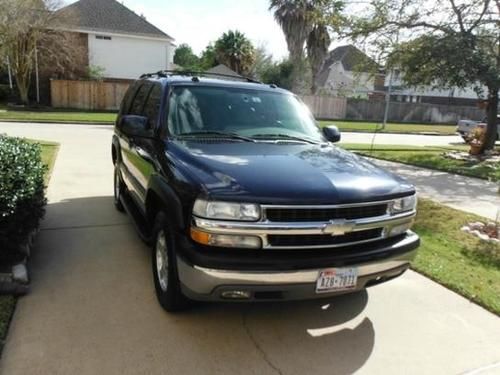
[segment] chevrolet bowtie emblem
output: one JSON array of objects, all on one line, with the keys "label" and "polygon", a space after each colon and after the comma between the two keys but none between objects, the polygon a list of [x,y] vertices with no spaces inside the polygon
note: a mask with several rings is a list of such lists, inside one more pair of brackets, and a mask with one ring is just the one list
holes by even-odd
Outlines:
[{"label": "chevrolet bowtie emblem", "polygon": [[323,229],[323,233],[332,235],[333,236],[340,236],[352,232],[355,226],[355,222],[353,221],[341,220],[331,220]]}]

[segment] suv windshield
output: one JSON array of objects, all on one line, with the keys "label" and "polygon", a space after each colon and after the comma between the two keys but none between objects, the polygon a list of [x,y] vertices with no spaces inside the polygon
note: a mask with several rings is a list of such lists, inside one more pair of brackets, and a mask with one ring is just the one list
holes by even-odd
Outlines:
[{"label": "suv windshield", "polygon": [[281,139],[323,142],[324,138],[309,110],[299,99],[292,95],[268,91],[236,88],[192,86],[178,86],[173,89],[169,104],[168,127],[171,134],[177,136],[197,135],[204,134],[235,135],[258,139]]}]

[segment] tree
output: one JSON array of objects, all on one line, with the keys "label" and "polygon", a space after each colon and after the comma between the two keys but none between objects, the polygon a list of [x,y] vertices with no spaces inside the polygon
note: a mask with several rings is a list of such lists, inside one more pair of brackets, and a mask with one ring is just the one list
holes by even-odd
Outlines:
[{"label": "tree", "polygon": [[290,60],[295,67],[292,76],[294,91],[298,90],[300,86],[300,78],[306,66],[304,56],[304,46],[307,45],[307,57],[312,75],[312,83],[311,92],[316,93],[318,88],[317,86],[318,76],[323,66],[331,42],[330,31],[336,31],[344,20],[342,13],[344,9],[344,0],[270,0],[270,10],[274,10],[274,17],[281,27],[284,33],[290,56]]},{"label": "tree", "polygon": [[331,41],[330,35],[326,26],[322,24],[315,26],[308,37],[307,44],[308,59],[311,67],[312,75],[312,85],[311,90],[312,94],[316,94],[318,90],[318,80],[326,58]]},{"label": "tree", "polygon": [[0,0],[0,48],[0,60],[8,58],[14,75],[21,102],[25,104],[29,103],[29,89],[36,59],[48,61],[49,56],[52,70],[62,70],[69,67],[77,54],[77,45],[74,41],[75,35],[57,30],[59,26],[68,21],[69,16],[63,16],[55,11],[59,4],[56,0]]},{"label": "tree", "polygon": [[373,0],[368,13],[360,17],[353,17],[351,21],[354,26],[349,32],[354,37],[368,37],[377,38],[398,35],[392,40],[402,40],[395,44],[388,54],[388,66],[396,66],[402,71],[405,82],[414,86],[430,85],[443,88],[456,86],[462,88],[473,84],[479,93],[486,88],[488,101],[487,111],[488,123],[482,152],[490,150],[494,147],[497,130],[496,122],[498,110],[500,82],[500,0]]},{"label": "tree", "polygon": [[215,43],[215,52],[218,62],[226,65],[239,74],[245,75],[249,73],[255,61],[255,50],[251,42],[246,37],[244,34],[238,31],[228,31],[221,36]]},{"label": "tree", "polygon": [[207,70],[218,65],[218,62],[216,54],[215,47],[212,43],[210,43],[201,54],[200,63],[202,71],[203,70]]},{"label": "tree", "polygon": [[304,64],[304,48],[306,41],[314,26],[312,14],[313,10],[313,5],[311,0],[270,0],[270,10],[274,11],[274,17],[282,29],[285,37],[289,53],[289,59],[293,65],[292,80],[292,91],[298,91],[300,72]]},{"label": "tree", "polygon": [[181,44],[176,48],[174,56],[174,63],[184,68],[189,68],[187,69],[196,68],[192,70],[198,70],[199,66],[200,60],[194,53],[191,47],[187,44]]},{"label": "tree", "polygon": [[268,65],[263,67],[257,74],[257,78],[261,80],[262,82],[270,84],[275,84],[280,87],[286,89],[291,90],[293,82],[292,79],[293,67],[293,63],[289,60],[284,60],[278,63],[272,62]]}]

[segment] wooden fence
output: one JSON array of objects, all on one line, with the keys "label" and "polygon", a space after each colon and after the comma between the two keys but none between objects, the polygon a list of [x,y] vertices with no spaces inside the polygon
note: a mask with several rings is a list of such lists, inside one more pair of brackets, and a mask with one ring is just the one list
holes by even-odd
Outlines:
[{"label": "wooden fence", "polygon": [[302,100],[306,103],[316,118],[321,119],[344,119],[346,114],[347,100],[343,98],[327,96],[302,96]]},{"label": "wooden fence", "polygon": [[[70,108],[88,110],[118,110],[121,102],[129,86],[130,81],[83,81],[51,80],[51,89],[52,106],[58,108]],[[309,96],[302,96],[303,101],[307,104],[317,119],[375,121],[383,121],[385,102],[381,101],[367,100],[326,96]],[[480,120],[484,115],[484,111],[476,107],[413,103],[390,102],[388,121],[401,123],[410,122],[454,124],[460,119],[467,119]]]},{"label": "wooden fence", "polygon": [[60,108],[68,108],[88,110],[118,110],[121,102],[129,86],[130,82],[119,81],[115,82],[97,81],[80,81],[58,80],[51,80],[51,102],[53,107]]}]

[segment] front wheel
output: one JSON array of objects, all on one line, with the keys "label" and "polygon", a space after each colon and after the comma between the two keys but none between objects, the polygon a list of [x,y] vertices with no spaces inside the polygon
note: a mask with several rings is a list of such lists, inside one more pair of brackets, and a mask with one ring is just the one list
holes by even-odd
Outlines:
[{"label": "front wheel", "polygon": [[174,232],[165,214],[162,212],[157,215],[155,222],[154,239],[152,251],[152,268],[155,287],[157,298],[160,304],[166,311],[171,312],[179,311],[188,307],[188,300],[182,293],[176,265],[175,244]]}]

